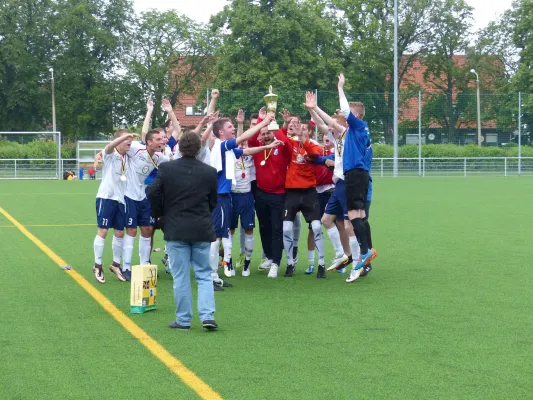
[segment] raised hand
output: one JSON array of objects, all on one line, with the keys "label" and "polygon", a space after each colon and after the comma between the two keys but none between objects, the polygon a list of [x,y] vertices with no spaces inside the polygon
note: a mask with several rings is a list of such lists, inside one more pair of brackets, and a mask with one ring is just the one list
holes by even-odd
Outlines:
[{"label": "raised hand", "polygon": [[341,73],[338,78],[338,86],[339,88],[343,88],[345,83],[345,78],[343,74],[344,73]]},{"label": "raised hand", "polygon": [[266,147],[270,149],[270,148],[274,148],[280,146],[278,145],[283,145],[285,144],[281,141],[277,139],[275,139],[272,143],[266,146]]},{"label": "raised hand", "polygon": [[168,113],[173,111],[172,107],[168,99],[164,98],[162,100],[162,109],[166,112]]},{"label": "raised hand", "polygon": [[290,113],[287,109],[284,109],[281,113],[282,116],[285,124],[289,124],[292,117]]},{"label": "raised hand", "polygon": [[209,121],[208,123],[212,124],[219,120],[219,115],[220,111],[218,111],[210,115]]},{"label": "raised hand", "polygon": [[245,113],[241,108],[238,112],[236,119],[237,123],[240,124],[244,124],[245,114]]},{"label": "raised hand", "polygon": [[306,101],[304,104],[305,107],[309,110],[315,109],[317,105],[316,102],[316,98],[314,93],[310,92],[306,92]]},{"label": "raised hand", "polygon": [[259,110],[258,115],[259,119],[263,120],[265,119],[267,114],[266,112],[266,108],[264,107],[263,107]]},{"label": "raised hand", "polygon": [[153,106],[154,108],[153,102],[151,98],[150,97],[147,101],[146,106],[147,106],[147,110],[150,112],[154,111],[153,110]]},{"label": "raised hand", "polygon": [[341,109],[336,109],[336,113],[337,115],[341,115],[342,117],[343,114]]},{"label": "raised hand", "polygon": [[213,89],[211,93],[211,97],[215,99],[218,99],[220,95],[220,93],[218,89]]},{"label": "raised hand", "polygon": [[275,120],[275,114],[274,112],[270,112],[266,114],[265,120],[268,120],[266,121],[270,122]]}]

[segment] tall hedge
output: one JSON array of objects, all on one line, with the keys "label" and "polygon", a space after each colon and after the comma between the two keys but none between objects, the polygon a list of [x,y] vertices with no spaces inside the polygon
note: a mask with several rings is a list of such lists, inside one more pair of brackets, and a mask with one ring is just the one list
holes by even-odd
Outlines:
[{"label": "tall hedge", "polygon": [[[22,144],[16,142],[5,140],[0,140],[0,159],[52,159],[56,158],[56,143],[51,141],[44,141],[36,140],[28,143]],[[63,159],[72,159],[76,158],[76,143],[69,142],[62,144],[61,151]]]}]

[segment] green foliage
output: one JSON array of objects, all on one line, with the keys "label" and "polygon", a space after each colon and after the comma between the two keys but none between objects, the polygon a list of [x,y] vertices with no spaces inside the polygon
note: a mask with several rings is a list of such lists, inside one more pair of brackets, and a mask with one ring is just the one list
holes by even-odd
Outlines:
[{"label": "green foliage", "polygon": [[[35,140],[28,143],[22,144],[17,142],[5,140],[0,140],[0,159],[54,159],[57,157],[56,152],[56,143],[52,141]],[[61,150],[63,159],[72,159],[76,157],[76,142],[68,142],[63,144]]]}]

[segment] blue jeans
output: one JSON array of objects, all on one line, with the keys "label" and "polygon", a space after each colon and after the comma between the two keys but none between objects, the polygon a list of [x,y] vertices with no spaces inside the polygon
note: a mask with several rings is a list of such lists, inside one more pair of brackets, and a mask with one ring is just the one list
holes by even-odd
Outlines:
[{"label": "blue jeans", "polygon": [[198,313],[201,321],[210,320],[214,320],[215,304],[213,281],[211,276],[210,257],[211,242],[200,242],[168,241],[166,244],[169,257],[170,270],[173,277],[173,285],[176,308],[176,320],[181,325],[190,326],[192,318],[192,297],[190,273],[190,266],[192,265],[198,285]]}]

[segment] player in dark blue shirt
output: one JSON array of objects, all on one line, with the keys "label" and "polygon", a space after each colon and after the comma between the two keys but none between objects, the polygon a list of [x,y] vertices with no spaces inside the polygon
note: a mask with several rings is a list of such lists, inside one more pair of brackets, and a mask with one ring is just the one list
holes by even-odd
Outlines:
[{"label": "player in dark blue shirt", "polygon": [[348,131],[345,138],[343,158],[343,167],[345,179],[346,197],[349,218],[360,247],[360,259],[354,266],[351,273],[346,282],[355,282],[364,271],[364,267],[375,256],[368,243],[369,228],[368,221],[365,222],[365,206],[367,199],[370,178],[369,173],[372,154],[368,124],[363,120],[365,113],[364,105],[359,102],[349,104],[344,93],[344,76],[340,74],[338,84],[338,90],[341,110],[348,124]]}]

